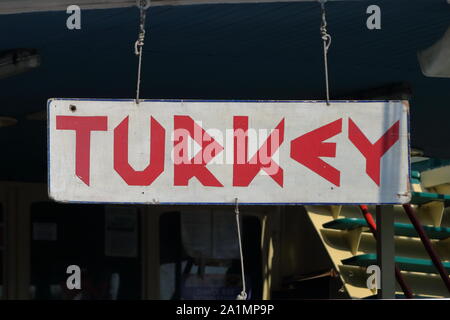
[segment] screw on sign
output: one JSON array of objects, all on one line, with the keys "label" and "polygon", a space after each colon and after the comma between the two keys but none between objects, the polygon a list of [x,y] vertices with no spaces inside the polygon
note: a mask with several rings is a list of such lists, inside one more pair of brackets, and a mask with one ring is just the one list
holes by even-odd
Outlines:
[{"label": "screw on sign", "polygon": [[[125,108],[119,112],[102,107],[91,116],[93,108],[83,108],[78,102],[76,115],[72,112],[54,112],[65,108],[50,109],[51,114],[50,141],[66,141],[66,149],[73,164],[73,172],[65,173],[65,179],[76,177],[84,186],[96,188],[108,182],[105,174],[122,186],[151,187],[159,183],[164,187],[192,187],[197,194],[203,190],[218,190],[224,188],[236,195],[245,188],[253,188],[267,191],[293,188],[296,179],[308,179],[333,188],[348,187],[357,175],[371,190],[382,187],[382,179],[388,180],[393,175],[385,170],[392,170],[401,174],[394,194],[407,194],[408,157],[407,109],[403,103],[381,103],[366,116],[356,108],[343,108],[322,114],[315,110],[309,121],[298,121],[304,119],[311,106],[305,107],[304,114],[299,115],[298,106],[283,104],[279,112],[271,111],[272,117],[261,116],[261,112],[256,112],[253,104],[248,112],[236,102],[231,108],[228,103],[218,111],[233,109],[225,116],[217,117],[206,110],[199,111],[198,102],[189,108],[173,103],[175,108],[159,108],[161,103],[139,111]],[[257,122],[263,123],[268,133],[263,139],[254,133]],[[398,168],[389,169],[386,165],[384,174],[382,169],[384,158]],[[136,158],[136,154],[145,156],[139,156],[137,169],[130,157]],[[382,116],[379,121],[369,115],[378,113]],[[98,159],[103,159],[106,166],[99,167]],[[49,157],[57,158],[62,156],[52,152]],[[384,116],[388,111],[392,113],[387,121]],[[68,143],[74,146],[73,150],[67,150]],[[93,177],[97,177],[95,184],[91,181]],[[221,157],[229,161],[217,161]],[[102,172],[94,172],[98,166]],[[260,102],[265,109],[269,106]],[[212,127],[206,123],[217,124]]]}]

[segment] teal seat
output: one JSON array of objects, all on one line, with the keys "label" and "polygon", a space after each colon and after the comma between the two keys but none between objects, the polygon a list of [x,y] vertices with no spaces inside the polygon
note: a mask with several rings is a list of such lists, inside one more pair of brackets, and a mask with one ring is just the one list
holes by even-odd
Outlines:
[{"label": "teal seat", "polygon": [[[427,192],[411,192],[412,196],[411,203],[414,204],[421,205],[429,202],[436,201],[446,201],[450,200],[450,195],[439,194]],[[411,171],[411,184],[420,184],[420,179],[421,173],[418,171]]]},{"label": "teal seat", "polygon": [[361,227],[368,227],[367,223],[365,219],[355,218],[340,218],[323,224],[323,227],[328,229],[345,230],[350,230],[355,229]]},{"label": "teal seat", "polygon": [[411,183],[414,184],[420,184],[420,172],[418,171],[412,171],[411,174]]},{"label": "teal seat", "polygon": [[[438,273],[431,260],[410,258],[406,257],[399,257],[395,256],[395,262],[401,270],[405,271],[427,273]],[[346,259],[341,261],[343,264],[357,266],[366,267],[377,264],[377,254],[363,254]],[[450,272],[450,262],[441,262],[446,270]]]},{"label": "teal seat", "polygon": [[414,179],[420,179],[420,172],[418,171],[411,171],[411,177]]},{"label": "teal seat", "polygon": [[450,165],[450,160],[435,159],[431,158],[429,159],[418,162],[411,163],[411,169],[414,171],[421,172],[430,170],[444,166]]},{"label": "teal seat", "polygon": [[[324,224],[323,227],[328,229],[343,230],[350,230],[355,229],[361,227],[368,227],[367,223],[365,219],[355,218],[340,218],[342,219],[337,219]],[[426,233],[430,239],[437,239],[442,240],[450,237],[450,228],[440,227],[427,226],[423,226]],[[394,223],[394,228],[395,234],[400,236],[415,237],[419,237],[413,225],[404,223]]]},{"label": "teal seat", "polygon": [[412,196],[411,203],[419,205],[434,201],[449,201],[450,199],[450,195],[439,194],[426,192],[412,192]]}]

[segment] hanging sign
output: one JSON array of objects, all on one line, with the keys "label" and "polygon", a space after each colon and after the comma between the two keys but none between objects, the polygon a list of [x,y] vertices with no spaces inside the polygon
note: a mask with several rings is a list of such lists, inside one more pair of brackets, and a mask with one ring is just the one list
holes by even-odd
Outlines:
[{"label": "hanging sign", "polygon": [[368,102],[333,102],[328,107],[324,102],[278,101],[143,101],[138,105],[132,100],[95,100],[53,99],[48,102],[49,194],[54,200],[68,202],[145,203],[194,203],[231,204],[238,198],[239,203],[268,204],[369,204],[404,203],[410,201],[409,182],[408,103],[400,101]]}]

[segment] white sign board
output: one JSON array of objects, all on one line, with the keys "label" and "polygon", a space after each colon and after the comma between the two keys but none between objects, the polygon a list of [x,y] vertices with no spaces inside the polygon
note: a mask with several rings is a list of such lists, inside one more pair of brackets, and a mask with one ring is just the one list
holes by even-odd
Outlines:
[{"label": "white sign board", "polygon": [[143,203],[191,203],[232,204],[237,197],[239,203],[256,204],[391,204],[404,203],[410,201],[409,182],[409,158],[408,103],[400,101],[370,102],[333,102],[328,106],[322,102],[280,101],[144,101],[138,105],[132,100],[95,100],[53,99],[48,102],[49,130],[49,196],[57,201],[70,202]]}]

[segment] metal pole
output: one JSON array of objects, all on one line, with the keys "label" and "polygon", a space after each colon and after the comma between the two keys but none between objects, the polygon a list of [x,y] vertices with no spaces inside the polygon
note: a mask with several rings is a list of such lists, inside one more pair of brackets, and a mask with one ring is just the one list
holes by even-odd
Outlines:
[{"label": "metal pole", "polygon": [[[412,291],[407,284],[404,279],[402,275],[400,270],[396,264],[395,267],[395,277],[397,281],[402,289],[405,295],[405,297],[409,299],[413,297],[413,295]],[[377,228],[374,220],[373,219],[372,214],[368,211],[368,207],[365,205],[360,205],[360,210],[361,210],[366,221],[375,239],[377,239]]]},{"label": "metal pole", "polygon": [[423,227],[415,215],[414,210],[410,204],[404,204],[403,207],[409,218],[416,230],[423,243],[426,250],[439,273],[443,281],[449,292],[450,292],[450,283],[449,276],[447,271],[444,267],[439,257],[436,252],[432,246],[431,242],[425,232]]},{"label": "metal pole", "polygon": [[381,289],[378,294],[378,298],[383,299],[395,299],[395,256],[394,223],[394,214],[392,205],[386,205],[382,206],[377,206],[376,209],[377,239],[377,255],[378,265],[381,271]]}]

